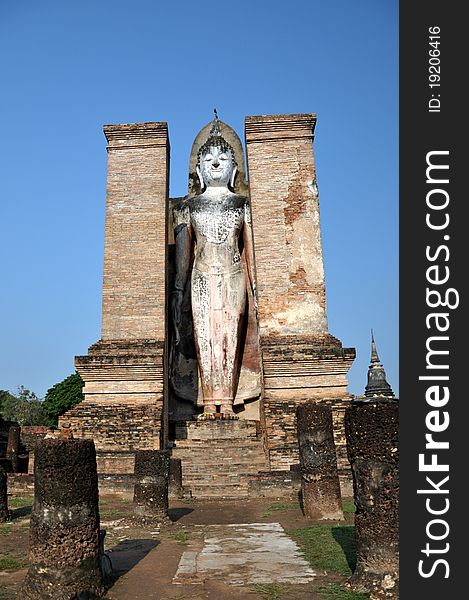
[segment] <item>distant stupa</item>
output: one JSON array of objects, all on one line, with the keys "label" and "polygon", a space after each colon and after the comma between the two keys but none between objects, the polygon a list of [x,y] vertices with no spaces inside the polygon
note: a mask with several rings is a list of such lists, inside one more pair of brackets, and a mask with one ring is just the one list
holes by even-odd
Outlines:
[{"label": "distant stupa", "polygon": [[371,331],[372,344],[371,353],[371,363],[368,370],[368,382],[365,388],[365,398],[372,398],[379,397],[388,398],[394,398],[394,393],[386,378],[386,374],[378,355],[374,338],[373,331]]}]

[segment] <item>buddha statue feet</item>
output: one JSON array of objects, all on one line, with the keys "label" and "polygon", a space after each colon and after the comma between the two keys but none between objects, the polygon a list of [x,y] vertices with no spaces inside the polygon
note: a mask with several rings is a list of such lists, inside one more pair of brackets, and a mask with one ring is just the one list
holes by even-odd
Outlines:
[{"label": "buddha statue feet", "polygon": [[198,415],[197,418],[198,421],[219,420],[238,420],[239,418],[233,411],[217,412],[204,410],[204,412]]}]

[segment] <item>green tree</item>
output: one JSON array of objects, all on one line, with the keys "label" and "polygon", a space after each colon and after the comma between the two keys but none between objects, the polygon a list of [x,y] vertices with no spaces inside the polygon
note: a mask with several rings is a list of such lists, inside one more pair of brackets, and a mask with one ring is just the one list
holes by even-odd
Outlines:
[{"label": "green tree", "polygon": [[21,425],[31,426],[32,425],[45,425],[49,424],[49,420],[44,410],[42,401],[37,397],[35,393],[27,389],[23,386],[20,386],[16,395],[7,392],[2,394],[1,413],[3,419],[17,422]]},{"label": "green tree", "polygon": [[5,390],[0,390],[0,417],[2,417],[2,410],[4,402],[8,400],[12,397],[12,395],[9,391]]},{"label": "green tree", "polygon": [[51,425],[57,426],[58,422],[58,417],[73,407],[84,399],[82,391],[84,383],[79,374],[75,373],[67,378],[51,387],[46,393],[43,404],[43,407],[50,421]]}]

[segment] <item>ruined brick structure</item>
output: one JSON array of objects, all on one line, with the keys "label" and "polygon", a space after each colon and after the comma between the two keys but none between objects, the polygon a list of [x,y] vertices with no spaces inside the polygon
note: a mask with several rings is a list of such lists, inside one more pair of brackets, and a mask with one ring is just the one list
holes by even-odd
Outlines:
[{"label": "ruined brick structure", "polygon": [[[319,209],[313,151],[315,114],[246,117],[245,131],[247,168],[239,139],[233,130],[220,121],[221,131],[235,151],[238,169],[234,191],[250,196],[259,318],[253,326],[248,326],[247,343],[243,358],[248,376],[244,382],[250,393],[233,404],[238,420],[208,422],[203,426],[193,419],[201,410],[199,400],[176,399],[168,383],[171,328],[168,305],[173,268],[172,225],[168,208],[176,204],[168,195],[169,147],[167,123],[143,123],[105,126],[104,130],[108,143],[108,169],[103,290],[103,316],[101,340],[91,346],[87,356],[76,357],[76,368],[85,382],[83,402],[60,418],[60,427],[72,429],[74,437],[95,439],[100,484],[133,474],[135,451],[172,448],[172,457],[182,459],[183,485],[197,495],[248,494],[256,473],[287,473],[299,462],[295,412],[298,404],[310,401],[325,402],[332,407],[339,470],[347,468],[342,418],[349,399],[346,377],[355,355],[354,349],[343,348],[339,341],[328,333]],[[189,165],[189,200],[196,192],[194,150]],[[209,128],[207,124],[196,138],[195,146]],[[249,319],[257,317],[251,304]],[[254,457],[248,466],[245,455]]]},{"label": "ruined brick structure", "polygon": [[296,436],[295,409],[298,404],[311,400],[332,402],[334,409],[336,444],[342,449],[338,467],[346,467],[344,452],[343,415],[348,400],[346,375],[355,356],[355,350],[342,348],[340,341],[328,334],[326,312],[325,287],[318,196],[313,150],[313,141],[316,117],[313,113],[246,117],[246,145],[253,224],[259,307],[259,325],[263,364],[263,416],[270,469],[288,469],[290,464],[298,463],[298,448]]}]

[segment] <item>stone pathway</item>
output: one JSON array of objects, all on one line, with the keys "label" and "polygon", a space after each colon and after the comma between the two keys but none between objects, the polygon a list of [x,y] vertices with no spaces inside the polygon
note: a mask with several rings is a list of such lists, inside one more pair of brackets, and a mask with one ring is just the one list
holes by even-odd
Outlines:
[{"label": "stone pathway", "polygon": [[279,523],[251,523],[247,524],[215,525],[204,526],[203,548],[199,551],[185,551],[180,560],[176,574],[173,580],[173,584],[201,584],[215,576],[230,585],[266,584],[273,583],[305,584],[313,581],[315,574],[301,554],[297,545],[287,536]]}]

